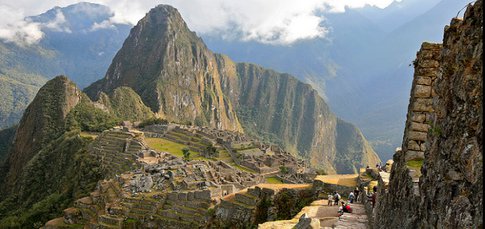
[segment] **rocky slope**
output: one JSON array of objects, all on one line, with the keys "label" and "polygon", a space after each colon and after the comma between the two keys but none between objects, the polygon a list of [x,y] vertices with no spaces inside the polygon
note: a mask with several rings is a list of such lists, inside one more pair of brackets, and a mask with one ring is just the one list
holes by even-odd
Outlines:
[{"label": "rocky slope", "polygon": [[[356,168],[380,161],[356,127],[348,128],[338,136],[339,123],[324,101],[310,85],[302,83],[292,76],[265,69],[252,64],[235,63],[225,56],[212,53],[195,33],[189,30],[179,13],[173,7],[161,5],[151,10],[132,30],[123,46],[114,59],[104,79],[97,81],[85,90],[90,97],[97,100],[103,92],[109,94],[119,87],[128,87],[133,89],[147,106],[158,115],[171,121],[192,123],[196,125],[204,125],[227,130],[246,131],[252,134],[283,145],[291,151],[310,160],[313,166],[322,168],[331,173],[337,172],[346,173],[356,172]],[[339,156],[350,150],[354,156],[343,159]],[[349,148],[339,151],[342,147],[337,148],[337,143]],[[338,169],[333,164],[345,161]],[[359,158],[356,163],[349,162],[350,158]]]},{"label": "rocky slope", "polygon": [[132,88],[152,110],[168,120],[174,120],[236,131],[243,131],[230,103],[222,92],[219,73],[215,61],[215,55],[209,51],[201,39],[188,29],[177,10],[171,7],[158,7],[151,10],[133,29],[123,45],[122,49],[117,53],[104,79],[98,81],[85,90],[93,98],[97,98],[102,91],[110,93],[118,87],[125,86]]},{"label": "rocky slope", "polygon": [[482,133],[483,113],[483,76],[483,1],[479,0],[467,8],[463,19],[454,18],[446,28],[442,45],[425,43],[418,54],[415,64],[415,75],[402,151],[395,153],[388,191],[383,190],[379,192],[375,224],[375,228],[391,228],[398,225],[407,228],[483,228],[483,141]]}]

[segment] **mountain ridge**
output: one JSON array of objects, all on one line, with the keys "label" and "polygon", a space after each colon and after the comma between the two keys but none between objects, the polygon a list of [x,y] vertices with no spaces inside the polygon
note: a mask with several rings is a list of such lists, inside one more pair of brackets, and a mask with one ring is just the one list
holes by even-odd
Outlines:
[{"label": "mountain ridge", "polygon": [[[317,91],[307,84],[301,82],[291,75],[270,70],[249,63],[235,63],[225,55],[212,53],[198,36],[189,29],[176,9],[166,5],[159,5],[150,11],[133,29],[114,59],[104,78],[94,83],[84,90],[93,100],[97,100],[102,92],[109,93],[119,87],[129,87],[139,94],[143,102],[158,116],[167,120],[198,125],[206,125],[220,129],[249,132],[253,135],[265,138],[270,141],[281,143],[292,152],[310,160],[313,166],[326,169],[331,173],[340,172],[356,172],[359,167],[366,167],[361,162],[340,166],[341,170],[337,171],[333,165],[339,155],[336,146],[336,135],[337,123],[336,118]],[[369,158],[368,163],[374,163],[380,161],[371,147],[358,147],[351,152],[375,156],[357,158]],[[361,133],[353,136],[362,140],[357,142],[367,142]]]}]

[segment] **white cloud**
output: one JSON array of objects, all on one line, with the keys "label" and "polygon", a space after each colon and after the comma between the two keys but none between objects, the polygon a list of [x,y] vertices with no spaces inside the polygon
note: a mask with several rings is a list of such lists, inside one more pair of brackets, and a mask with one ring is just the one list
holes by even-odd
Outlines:
[{"label": "white cloud", "polygon": [[[112,23],[126,23],[135,24],[152,8],[159,4],[170,4],[179,10],[191,29],[199,33],[214,34],[230,39],[252,40],[264,43],[279,44],[289,44],[298,40],[319,37],[325,37],[328,29],[319,25],[325,20],[319,12],[323,11],[338,12],[343,12],[346,7],[356,8],[365,6],[367,4],[382,8],[390,4],[394,0],[306,0],[302,1],[290,0],[188,0],[140,0],[136,1],[128,0],[94,0],[90,2],[107,5],[113,10],[114,16],[108,21],[93,25],[92,29],[108,28]],[[14,2],[7,0],[0,0],[0,14],[7,1],[14,8],[21,9],[22,16],[39,14],[57,5],[62,7],[80,1],[72,0],[44,1],[26,0],[18,0]],[[0,22],[0,38],[13,37],[4,30],[10,30],[23,33],[26,40],[33,40],[40,39],[38,25],[27,22],[17,15],[15,19]]]},{"label": "white cloud", "polygon": [[24,19],[23,12],[20,10],[4,5],[0,4],[0,15],[2,15],[2,20],[0,20],[0,38],[8,42],[13,42],[17,43],[21,45],[28,45],[34,43],[42,38],[43,34],[38,23],[35,23]]},{"label": "white cloud", "polygon": [[69,27],[67,23],[64,15],[60,9],[57,9],[56,12],[55,18],[47,23],[41,24],[42,27],[47,28],[53,31],[70,33],[72,32]]}]

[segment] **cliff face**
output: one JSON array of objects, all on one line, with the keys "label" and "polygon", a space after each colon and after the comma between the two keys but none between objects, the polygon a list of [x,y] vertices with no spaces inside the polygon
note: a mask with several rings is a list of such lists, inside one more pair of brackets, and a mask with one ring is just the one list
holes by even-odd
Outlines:
[{"label": "cliff face", "polygon": [[308,158],[312,166],[324,169],[330,173],[355,173],[359,167],[375,164],[379,159],[358,129],[352,125],[337,118],[331,111],[326,103],[310,85],[303,83],[290,75],[275,72],[256,65],[243,63],[235,64],[222,55],[219,59],[220,65],[225,67],[221,70],[223,78],[223,91],[230,97],[245,130],[250,133],[264,138],[270,141],[280,141],[286,148],[304,158]]},{"label": "cliff face", "polygon": [[330,173],[355,173],[358,167],[375,164],[379,159],[358,129],[350,124],[338,121],[325,102],[312,87],[287,74],[283,74],[251,64],[235,63],[225,56],[212,53],[196,35],[189,30],[178,12],[173,7],[161,5],[151,10],[132,30],[123,47],[117,54],[104,79],[93,84],[84,91],[93,98],[101,98],[103,93],[110,94],[121,86],[132,88],[147,106],[158,115],[171,121],[182,122],[190,122],[196,125],[208,126],[223,129],[248,132],[264,139],[284,146],[290,151],[310,160],[312,165],[324,169]]},{"label": "cliff face", "polygon": [[210,52],[202,41],[195,33],[190,31],[176,9],[169,6],[158,6],[150,11],[131,31],[122,48],[115,57],[104,79],[98,81],[86,89],[86,93],[93,98],[97,98],[102,91],[109,94],[118,87],[123,86],[129,87],[139,94],[144,103],[160,116],[172,121],[189,122],[199,125],[204,125],[227,130],[242,131],[240,124],[230,102],[223,94],[214,54]]},{"label": "cliff face", "polygon": [[429,150],[425,152],[425,158],[422,182],[420,186],[422,211],[420,211],[424,225],[448,228],[483,228],[483,138],[482,134],[483,116],[483,34],[483,1],[479,0],[465,12],[463,20],[454,19],[449,27],[445,29],[441,59],[441,70],[434,86],[437,95],[433,99],[433,106],[436,110],[432,128],[434,133],[429,135]]},{"label": "cliff face", "polygon": [[375,228],[391,228],[398,225],[407,228],[483,228],[483,183],[482,179],[483,165],[483,149],[482,136],[483,108],[483,80],[482,73],[483,63],[482,30],[483,26],[482,1],[477,1],[474,5],[467,7],[463,20],[455,18],[445,29],[443,45],[424,43],[417,56],[415,64],[415,73],[402,149],[395,154],[388,191],[380,190],[378,199],[375,224]]},{"label": "cliff face", "polygon": [[61,135],[64,131],[66,118],[71,109],[75,107],[80,100],[81,96],[81,91],[69,80],[64,76],[59,76],[48,82],[41,88],[31,104],[27,108],[17,128],[12,147],[5,166],[9,168],[5,180],[6,187],[4,191],[8,191],[11,187],[15,186],[19,176],[22,172],[23,168],[32,157],[39,151],[47,145],[49,141]]}]

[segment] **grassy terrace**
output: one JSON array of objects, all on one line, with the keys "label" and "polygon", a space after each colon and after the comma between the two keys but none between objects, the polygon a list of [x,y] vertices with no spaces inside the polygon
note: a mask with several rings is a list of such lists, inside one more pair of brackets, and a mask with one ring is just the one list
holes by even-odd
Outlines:
[{"label": "grassy terrace", "polygon": [[98,135],[94,133],[88,132],[84,132],[84,131],[80,133],[81,138],[82,137],[94,139],[97,138]]},{"label": "grassy terrace", "polygon": [[232,162],[228,164],[240,170],[251,173],[256,174],[257,172],[249,168],[238,165],[236,163]]},{"label": "grassy terrace", "polygon": [[277,177],[273,177],[275,176],[271,177],[267,177],[266,179],[266,183],[273,184],[281,184],[283,183],[281,179]]},{"label": "grassy terrace", "polygon": [[[150,148],[160,151],[167,152],[175,156],[182,158],[183,154],[182,149],[185,148],[189,148],[186,146],[166,139],[158,138],[145,138],[145,142],[147,143]],[[190,159],[201,160],[208,160],[205,158],[200,156],[200,154],[201,153],[190,150]]]},{"label": "grassy terrace", "polygon": [[[158,138],[145,138],[145,142],[147,143],[150,148],[160,151],[167,152],[177,157],[183,157],[182,149],[188,147],[186,146],[166,139]],[[206,158],[199,155],[201,153],[190,150],[190,160],[222,160],[228,162],[232,166],[240,170],[254,174],[258,172],[251,169],[235,164],[230,157],[229,153],[227,151],[223,150],[220,151],[220,157],[212,159]],[[277,181],[272,180],[275,182]]]}]

